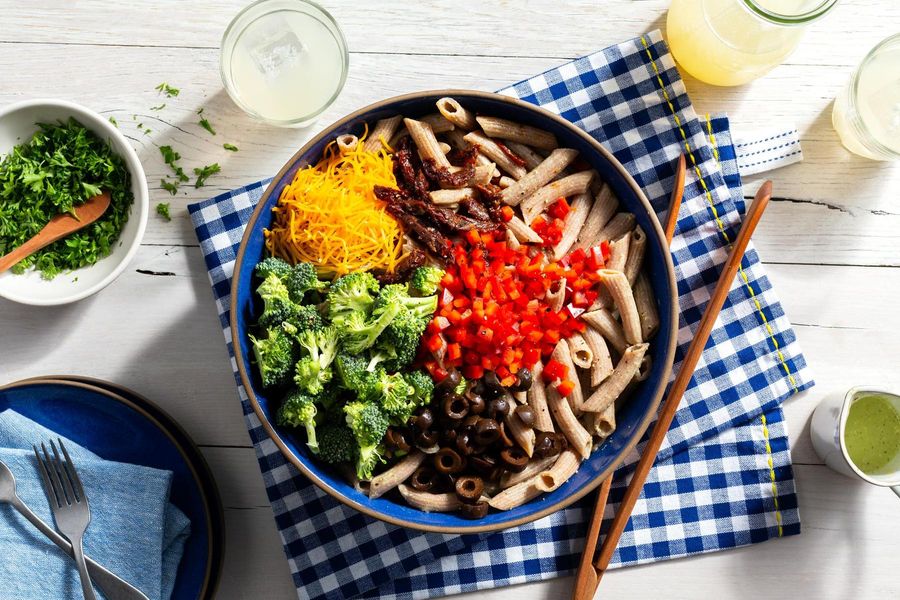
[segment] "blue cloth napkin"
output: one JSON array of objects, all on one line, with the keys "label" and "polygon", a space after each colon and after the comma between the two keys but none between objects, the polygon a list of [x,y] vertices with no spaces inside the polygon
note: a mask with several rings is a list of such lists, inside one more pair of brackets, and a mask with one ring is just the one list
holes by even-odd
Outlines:
[{"label": "blue cloth napkin", "polygon": [[[787,434],[780,403],[813,383],[789,323],[765,274],[756,251],[750,247],[683,402],[612,562],[613,568],[734,547],[800,532]],[[687,152],[689,173],[673,249],[681,313],[676,371],[711,294],[744,210],[735,151],[725,117],[697,116],[660,33],[653,32],[558,67],[502,91],[563,115],[605,144],[630,171],[663,217],[678,155]],[[581,549],[591,497],[534,523],[493,534],[459,536],[421,533],[382,523],[350,510],[320,491],[287,462],[262,428],[236,375],[239,397],[300,598],[425,598],[550,578],[573,572]],[[260,181],[189,207],[208,270],[218,311],[232,361],[228,310],[235,255],[246,225],[269,180]],[[638,452],[634,452],[616,474],[606,515],[609,519],[622,496]]]},{"label": "blue cloth napkin", "polygon": [[[102,460],[84,448],[64,439],[68,451],[77,468],[91,506],[92,519],[84,538],[84,552],[109,570],[138,588],[151,600],[168,599],[171,595],[186,540],[190,533],[190,521],[181,511],[168,502],[172,473],[147,467]],[[4,558],[0,572],[0,597],[21,600],[37,600],[81,598],[80,580],[73,561],[8,505],[0,505],[0,557]],[[55,440],[58,436],[51,431],[11,410],[0,411],[0,458],[16,477],[18,495],[40,518],[52,526],[54,522],[40,479],[31,446],[40,441]]]}]

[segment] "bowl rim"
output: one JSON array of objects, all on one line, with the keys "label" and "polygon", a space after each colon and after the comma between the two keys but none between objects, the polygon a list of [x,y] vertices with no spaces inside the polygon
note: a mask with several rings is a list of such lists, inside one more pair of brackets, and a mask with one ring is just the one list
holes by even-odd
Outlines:
[{"label": "bowl rim", "polygon": [[[40,98],[16,102],[0,108],[0,120],[18,111],[37,107],[50,106],[62,108],[71,112],[73,117],[86,121],[102,130],[108,135],[114,137],[125,149],[124,153],[116,152],[123,158],[133,180],[137,181],[140,194],[136,194],[132,206],[138,210],[128,218],[138,218],[138,227],[134,238],[124,255],[108,275],[92,286],[73,294],[45,299],[36,299],[0,288],[0,297],[22,304],[36,306],[54,306],[72,303],[93,295],[112,283],[127,267],[140,247],[147,225],[149,213],[149,189],[144,170],[135,150],[121,131],[96,111],[74,102],[58,99]],[[82,269],[96,266],[97,263],[71,271],[75,273]],[[100,260],[107,260],[108,256]]]},{"label": "bowl rim", "polygon": [[619,457],[627,456],[637,445],[656,415],[671,374],[677,341],[678,321],[678,296],[673,263],[660,222],[648,199],[634,179],[617,159],[593,137],[569,121],[536,105],[511,97],[491,92],[460,89],[437,89],[402,94],[378,101],[358,109],[332,123],[310,139],[290,158],[269,183],[257,204],[247,224],[236,256],[230,292],[229,317],[232,345],[240,378],[252,408],[266,433],[289,463],[298,469],[318,487],[340,502],[370,517],[396,525],[425,532],[462,534],[494,532],[530,523],[569,506],[595,489],[619,467],[619,460],[615,460],[581,489],[529,515],[497,524],[480,524],[474,520],[472,526],[429,525],[413,522],[377,511],[343,494],[326,483],[290,451],[264,413],[253,390],[244,362],[237,326],[237,297],[236,290],[249,238],[278,182],[308,150],[332,133],[337,128],[359,119],[362,115],[401,102],[428,97],[473,97],[503,102],[538,114],[555,122],[584,140],[616,169],[634,193],[648,215],[653,226],[653,241],[662,246],[667,283],[671,295],[669,343],[665,351],[665,367],[659,378],[648,409],[619,453]]}]

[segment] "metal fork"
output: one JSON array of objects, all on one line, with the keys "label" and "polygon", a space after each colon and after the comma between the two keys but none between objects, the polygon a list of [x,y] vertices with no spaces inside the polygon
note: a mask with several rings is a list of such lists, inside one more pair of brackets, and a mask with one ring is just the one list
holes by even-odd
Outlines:
[{"label": "metal fork", "polygon": [[45,491],[51,507],[58,530],[71,542],[81,581],[84,600],[97,600],[93,588],[83,552],[83,535],[91,519],[89,504],[84,492],[82,484],[74,465],[61,439],[57,439],[65,460],[62,460],[56,446],[52,440],[50,442],[53,453],[52,457],[42,441],[43,458],[37,448],[33,445]]}]

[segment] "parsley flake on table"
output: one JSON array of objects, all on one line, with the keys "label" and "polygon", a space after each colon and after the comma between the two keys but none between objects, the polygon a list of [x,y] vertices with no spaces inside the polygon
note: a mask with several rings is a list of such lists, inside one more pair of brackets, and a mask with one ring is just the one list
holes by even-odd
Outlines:
[{"label": "parsley flake on table", "polygon": [[165,163],[170,166],[174,173],[178,178],[179,181],[184,182],[188,181],[189,179],[185,172],[180,166],[176,164],[181,157],[179,153],[173,150],[170,146],[166,145],[164,146],[160,146],[159,149]]},{"label": "parsley flake on table", "polygon": [[124,160],[111,149],[109,145],[73,118],[64,123],[38,124],[38,130],[29,141],[13,148],[0,162],[0,255],[4,255],[38,233],[54,216],[64,213],[77,214],[77,207],[102,190],[110,192],[110,206],[100,218],[89,226],[53,243],[29,256],[11,269],[16,274],[32,266],[46,279],[51,279],[60,273],[93,264],[108,255],[118,240],[133,201],[130,176]]},{"label": "parsley flake on table", "polygon": [[237,152],[239,151],[238,147],[232,144],[228,143],[224,143],[223,146],[224,149],[233,152]]},{"label": "parsley flake on table", "polygon": [[166,107],[166,103],[162,103],[162,104],[156,106],[150,107],[150,110],[153,111],[158,111],[163,109]]},{"label": "parsley flake on table", "polygon": [[168,97],[175,97],[179,95],[180,91],[179,89],[171,86],[166,82],[163,82],[154,88]]},{"label": "parsley flake on table", "polygon": [[205,166],[201,168],[194,168],[194,172],[197,176],[197,179],[195,183],[196,188],[202,187],[205,183],[208,177],[221,171],[221,169],[218,163],[213,163],[213,164]]},{"label": "parsley flake on table", "polygon": [[158,203],[156,207],[156,213],[168,221],[171,221],[172,219],[170,215],[170,207],[169,203]]},{"label": "parsley flake on table", "polygon": [[214,129],[207,119],[205,118],[201,118],[199,122],[199,125],[203,127],[206,130],[213,135],[217,135]]},{"label": "parsley flake on table", "polygon": [[173,182],[163,179],[161,179],[160,182],[161,187],[172,195],[176,195],[178,188],[179,183],[177,180]]},{"label": "parsley flake on table", "polygon": [[108,119],[111,124],[118,128],[118,123],[114,116],[110,116]]}]

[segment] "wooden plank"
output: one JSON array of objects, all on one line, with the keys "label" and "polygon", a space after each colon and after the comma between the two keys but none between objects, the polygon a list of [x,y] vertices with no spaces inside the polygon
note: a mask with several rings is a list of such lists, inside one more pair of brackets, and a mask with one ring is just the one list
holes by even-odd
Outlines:
[{"label": "wooden plank", "polygon": [[226,531],[226,552],[220,583],[215,597],[220,600],[244,600],[248,598],[273,599],[290,599],[298,596],[291,578],[290,571],[275,524],[271,507],[267,506],[263,508],[241,509],[225,509]]}]

